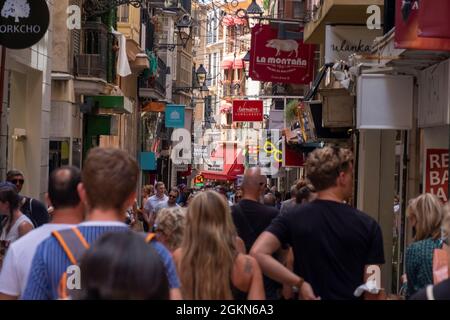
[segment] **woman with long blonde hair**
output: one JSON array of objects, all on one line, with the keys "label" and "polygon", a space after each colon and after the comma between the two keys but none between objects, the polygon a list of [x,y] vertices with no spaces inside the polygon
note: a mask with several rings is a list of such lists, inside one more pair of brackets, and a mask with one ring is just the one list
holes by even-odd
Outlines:
[{"label": "woman with long blonde hair", "polygon": [[182,287],[183,298],[193,300],[237,300],[241,299],[258,300],[265,299],[261,269],[255,259],[238,251],[236,239],[237,233],[231,215],[230,209],[223,196],[213,191],[206,191],[195,196],[190,204],[187,212],[184,236],[181,246],[174,254]]},{"label": "woman with long blonde hair", "polygon": [[441,227],[443,216],[443,207],[441,201],[433,194],[427,193],[419,196],[411,200],[407,209],[407,213],[410,225],[413,229],[414,242],[406,250],[405,258],[407,285],[407,297],[411,296],[419,290],[433,283],[433,257],[434,249],[442,248],[443,243],[441,237]]}]

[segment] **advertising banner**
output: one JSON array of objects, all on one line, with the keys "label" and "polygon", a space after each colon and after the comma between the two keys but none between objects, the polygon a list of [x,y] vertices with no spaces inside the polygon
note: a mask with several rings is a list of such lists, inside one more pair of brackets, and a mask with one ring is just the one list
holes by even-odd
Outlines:
[{"label": "advertising banner", "polygon": [[263,100],[234,100],[233,103],[232,122],[259,122],[263,121],[264,117],[263,110]]},{"label": "advertising banner", "polygon": [[419,37],[427,37],[450,38],[450,21],[449,17],[450,9],[450,0],[420,0],[419,21]]},{"label": "advertising banner", "polygon": [[313,77],[314,57],[314,45],[304,45],[303,40],[283,39],[278,39],[278,30],[268,25],[256,25],[252,30],[252,34],[250,56],[250,75],[251,79],[260,81],[284,83],[307,84],[311,82]]},{"label": "advertising banner", "polygon": [[425,192],[434,194],[438,197],[444,202],[447,202],[448,188],[448,164],[449,162],[448,149],[427,149],[426,153]]},{"label": "advertising banner", "polygon": [[[395,47],[398,48],[410,49],[427,50],[450,51],[450,39],[435,37],[437,38],[423,37],[419,37],[419,10],[421,10],[421,1],[415,0],[406,1],[402,0],[396,0],[396,15],[395,22],[396,20],[395,33]],[[435,10],[442,10],[437,5]]]},{"label": "advertising banner", "polygon": [[284,110],[272,110],[270,111],[269,124],[269,129],[277,129],[281,130],[284,129]]}]

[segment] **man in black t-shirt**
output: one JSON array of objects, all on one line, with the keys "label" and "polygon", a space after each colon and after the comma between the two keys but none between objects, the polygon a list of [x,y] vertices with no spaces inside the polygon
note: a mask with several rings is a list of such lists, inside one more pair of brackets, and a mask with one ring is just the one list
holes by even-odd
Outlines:
[{"label": "man in black t-shirt", "polygon": [[[261,170],[255,167],[249,169],[245,172],[241,188],[243,192],[242,200],[231,208],[233,220],[240,238],[244,241],[247,252],[249,252],[252,246],[260,234],[269,226],[272,221],[278,214],[278,210],[274,207],[267,206],[261,203],[260,200],[264,193],[267,180],[265,176],[261,175]],[[270,279],[266,278],[264,280],[266,295],[266,299],[274,299],[278,298],[276,291],[280,286]]]},{"label": "man in black t-shirt", "polygon": [[[352,196],[353,174],[352,154],[349,150],[328,147],[316,150],[309,155],[306,166],[307,176],[318,193],[317,200],[307,204],[296,206],[285,215],[279,215],[265,232],[258,238],[253,247],[251,253],[258,261],[264,274],[277,281],[297,288],[302,299],[357,299],[354,295],[355,289],[367,281],[368,275],[366,271],[369,266],[384,264],[383,240],[381,230],[377,222],[366,214],[347,205],[344,201]],[[294,257],[294,272],[290,271],[272,258],[271,254],[284,244],[292,246]]]}]

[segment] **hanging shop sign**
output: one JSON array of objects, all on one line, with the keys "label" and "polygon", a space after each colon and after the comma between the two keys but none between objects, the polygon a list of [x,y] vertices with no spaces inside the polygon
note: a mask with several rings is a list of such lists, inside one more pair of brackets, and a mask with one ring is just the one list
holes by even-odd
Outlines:
[{"label": "hanging shop sign", "polygon": [[449,17],[450,9],[450,1],[446,0],[421,0],[420,4],[418,28],[420,37],[429,37],[446,38],[450,38],[450,21]]},{"label": "hanging shop sign", "polygon": [[269,122],[269,129],[277,129],[281,130],[285,127],[284,124],[284,110],[272,110],[270,111]]},{"label": "hanging shop sign", "polygon": [[0,45],[4,46],[11,49],[24,49],[32,46],[41,40],[47,31],[50,19],[49,9],[45,0],[0,0]]},{"label": "hanging shop sign", "polygon": [[185,106],[183,105],[168,105],[166,106],[165,115],[165,126],[168,128],[184,128],[185,126]]},{"label": "hanging shop sign", "polygon": [[360,54],[371,54],[375,38],[382,35],[382,30],[370,30],[365,26],[335,26],[327,25],[326,28],[325,53],[325,59],[326,63],[341,61],[347,61],[350,55],[355,53]]},{"label": "hanging shop sign", "polygon": [[305,162],[304,158],[303,153],[297,150],[296,150],[294,146],[290,145],[283,139],[283,150],[282,154],[283,156],[282,167],[293,167],[298,168],[304,166],[304,162]]},{"label": "hanging shop sign", "polygon": [[434,194],[438,197],[444,202],[447,202],[448,188],[448,168],[449,158],[448,149],[427,149],[426,154],[426,169],[425,188],[425,192]]},{"label": "hanging shop sign", "polygon": [[263,111],[263,100],[234,100],[233,103],[232,122],[259,122],[263,121],[264,116]]},{"label": "hanging shop sign", "polygon": [[[419,11],[422,10],[422,5],[421,1],[417,0],[406,1],[402,0],[396,0],[395,37],[395,47],[398,48],[411,49],[445,51],[450,51],[450,40],[442,37],[421,37],[419,27]],[[441,10],[441,7],[435,6],[433,0],[433,11]],[[442,11],[447,15],[449,12]],[[434,15],[432,14],[432,20]]]},{"label": "hanging shop sign", "polygon": [[250,56],[250,76],[253,80],[282,83],[309,84],[312,80],[313,76],[314,56],[314,45],[304,45],[303,40],[283,39],[278,39],[278,29],[273,28],[269,25],[256,25],[252,30],[252,34]]}]

